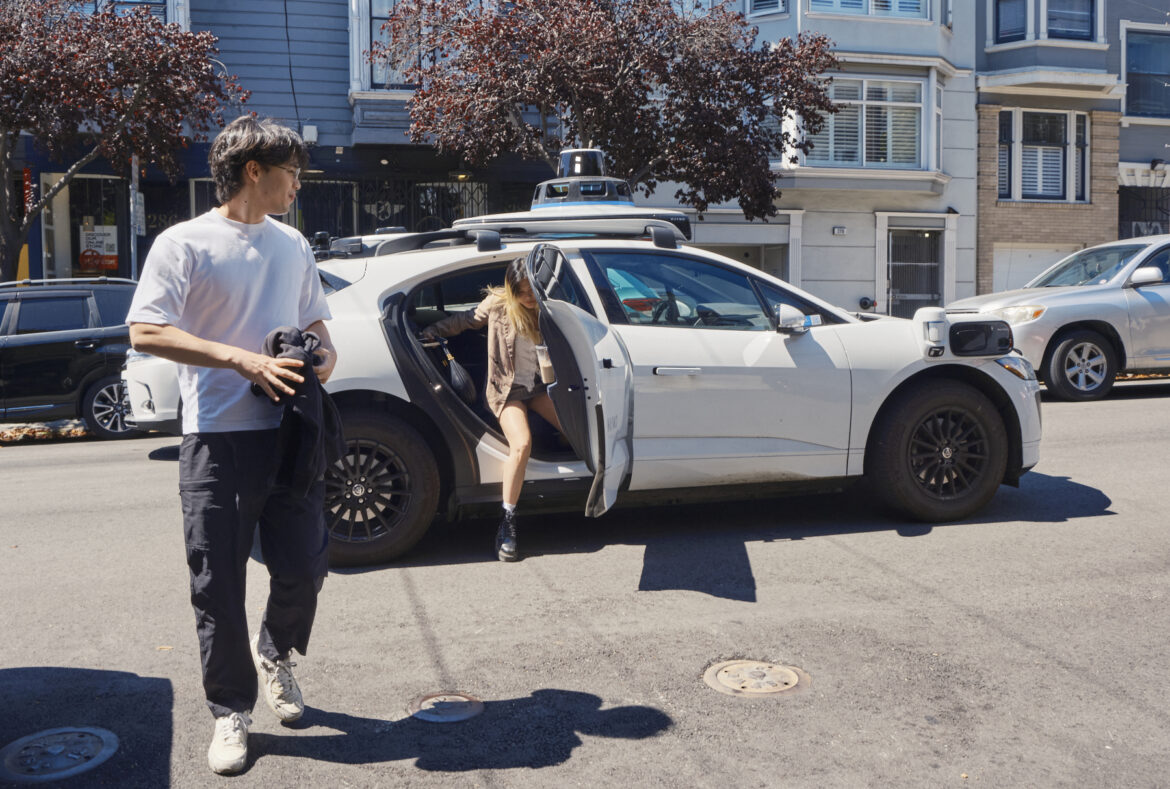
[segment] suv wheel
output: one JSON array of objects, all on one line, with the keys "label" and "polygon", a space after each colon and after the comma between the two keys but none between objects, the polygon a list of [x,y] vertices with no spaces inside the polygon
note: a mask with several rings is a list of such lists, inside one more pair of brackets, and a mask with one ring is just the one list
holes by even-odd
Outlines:
[{"label": "suv wheel", "polygon": [[388,413],[369,410],[342,412],[346,452],[340,461],[325,473],[325,518],[330,537],[330,562],[336,566],[366,565],[387,562],[406,552],[424,535],[436,512],[439,498],[439,475],[434,457],[421,435],[405,421]]},{"label": "suv wheel", "polygon": [[1116,356],[1112,344],[1099,333],[1089,330],[1078,330],[1061,337],[1049,355],[1044,371],[1046,385],[1053,394],[1063,400],[1087,401],[1100,399],[1107,395],[1112,388],[1117,370]]},{"label": "suv wheel", "polygon": [[91,385],[85,393],[82,404],[82,415],[90,432],[102,439],[118,439],[131,437],[139,434],[138,430],[126,421],[129,413],[125,403],[123,382],[119,376],[108,376]]},{"label": "suv wheel", "polygon": [[1007,461],[1008,441],[1002,418],[989,399],[971,386],[955,381],[936,381],[905,394],[882,413],[875,425],[866,457],[866,476],[878,496],[889,506],[920,521],[941,522],[964,518],[984,506],[991,499],[1003,478]]}]

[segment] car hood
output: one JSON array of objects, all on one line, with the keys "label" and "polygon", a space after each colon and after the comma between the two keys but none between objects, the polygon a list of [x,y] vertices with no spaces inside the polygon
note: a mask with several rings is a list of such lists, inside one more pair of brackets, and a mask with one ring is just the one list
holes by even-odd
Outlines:
[{"label": "car hood", "polygon": [[1039,304],[1049,306],[1060,303],[1081,301],[1108,287],[1107,285],[1092,285],[1090,286],[1073,286],[1025,288],[982,295],[958,300],[946,305],[946,311],[964,311],[987,312],[1004,307],[1027,304]]}]

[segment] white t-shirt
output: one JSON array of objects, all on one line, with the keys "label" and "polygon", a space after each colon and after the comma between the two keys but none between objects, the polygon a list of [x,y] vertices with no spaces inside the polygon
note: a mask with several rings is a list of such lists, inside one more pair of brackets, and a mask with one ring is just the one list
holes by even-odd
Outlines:
[{"label": "white t-shirt", "polygon": [[[311,248],[298,230],[267,217],[261,223],[247,224],[229,220],[214,210],[167,229],[157,237],[148,253],[126,322],[172,325],[199,338],[260,352],[267,333],[280,326],[293,326],[303,330],[316,321],[330,318]],[[183,401],[183,432],[221,432],[277,428],[284,410],[273,405],[269,398],[252,395],[249,381],[234,370],[178,364],[178,369],[180,390]]]}]

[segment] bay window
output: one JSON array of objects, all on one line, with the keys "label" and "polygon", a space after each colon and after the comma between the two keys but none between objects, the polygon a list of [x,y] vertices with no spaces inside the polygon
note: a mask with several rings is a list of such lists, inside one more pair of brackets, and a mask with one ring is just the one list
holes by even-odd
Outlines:
[{"label": "bay window", "polygon": [[922,132],[922,84],[918,82],[862,79],[835,79],[829,89],[830,97],[839,107],[837,114],[827,116],[825,125],[820,132],[810,137],[813,146],[806,158],[807,164],[840,167],[874,167],[916,169],[920,167]]},{"label": "bay window", "polygon": [[1089,40],[1094,39],[1094,21],[1096,0],[1047,0],[1047,33],[1050,38]]}]

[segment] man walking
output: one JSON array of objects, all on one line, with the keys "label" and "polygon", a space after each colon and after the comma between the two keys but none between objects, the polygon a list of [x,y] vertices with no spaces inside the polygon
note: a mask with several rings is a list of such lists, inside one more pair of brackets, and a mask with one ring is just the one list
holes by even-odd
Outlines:
[{"label": "man walking", "polygon": [[[184,435],[180,451],[180,489],[192,603],[195,611],[207,703],[217,721],[207,760],[215,773],[237,773],[246,765],[248,728],[259,685],[269,706],[283,722],[296,721],[303,713],[303,701],[289,661],[291,651],[306,652],[327,561],[328,538],[323,519],[323,482],[318,478],[306,495],[295,493],[276,478],[282,450],[278,437],[283,409],[272,404],[314,374],[323,384],[337,361],[324,321],[330,317],[310,247],[298,231],[267,216],[288,212],[300,187],[299,174],[309,157],[298,134],[272,121],[243,116],[228,124],[211,144],[210,167],[221,206],[162,232],[152,245],[127,319],[133,348],[178,362]],[[257,522],[270,581],[269,597],[258,634],[250,639],[245,610],[245,570]],[[315,333],[320,341],[312,371],[301,369],[302,361],[259,354],[268,332],[284,325]],[[249,389],[254,382],[268,397],[255,397]]]}]

